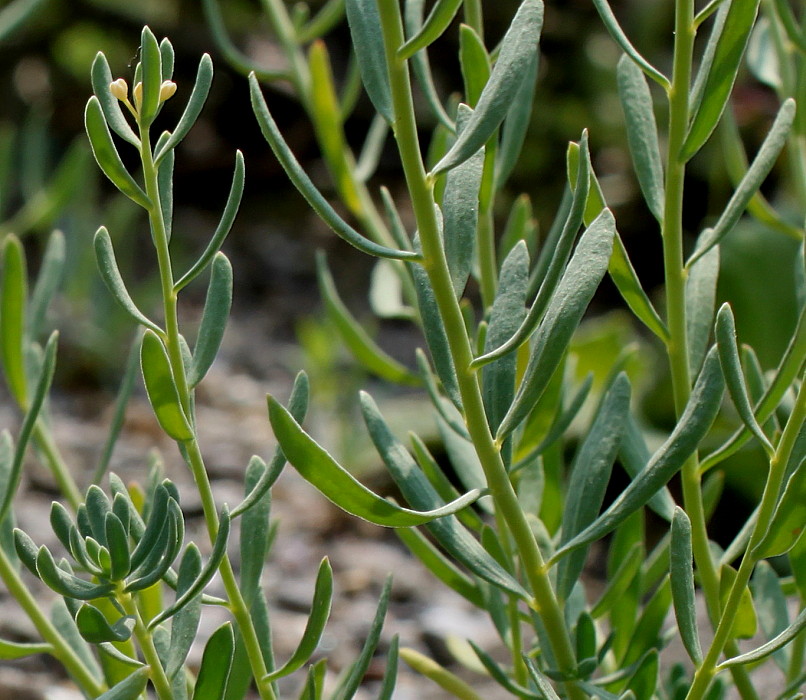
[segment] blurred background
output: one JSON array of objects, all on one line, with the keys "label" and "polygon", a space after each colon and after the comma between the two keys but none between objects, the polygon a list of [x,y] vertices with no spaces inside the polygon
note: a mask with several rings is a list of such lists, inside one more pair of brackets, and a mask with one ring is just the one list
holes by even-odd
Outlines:
[{"label": "blurred background", "polygon": [[[200,54],[209,52],[217,72],[205,111],[176,156],[174,246],[178,258],[200,251],[214,228],[229,189],[235,148],[245,153],[247,177],[243,206],[225,247],[236,269],[235,315],[240,322],[241,340],[228,359],[233,368],[259,378],[305,366],[330,388],[333,404],[364,379],[331,341],[320,317],[314,272],[314,250],[326,248],[342,295],[360,319],[368,307],[366,297],[371,261],[339,241],[311,214],[274,159],[253,118],[245,75],[229,66],[215,42],[200,2],[196,0],[17,0],[0,4],[5,31],[0,42],[0,231],[20,234],[33,256],[54,226],[67,235],[69,259],[58,324],[62,331],[58,379],[60,390],[75,393],[113,390],[132,330],[130,321],[119,311],[97,277],[90,239],[101,223],[110,229],[124,275],[140,299],[155,298],[154,262],[148,253],[146,221],[137,208],[112,190],[92,162],[83,134],[82,112],[90,92],[89,69],[97,50],[106,53],[114,75],[131,81],[141,27],[148,23],[158,37],[169,36],[175,49],[178,91],[159,118],[169,125],[176,122],[192,85]],[[632,176],[614,70],[620,55],[588,0],[547,1],[536,102],[529,135],[497,216],[500,231],[512,201],[522,191],[531,197],[539,230],[548,230],[565,186],[565,146],[588,128],[594,165],[634,265],[649,294],[657,299],[662,278],[660,237]],[[741,341],[753,344],[765,369],[776,365],[797,318],[792,269],[797,244],[749,219],[723,245],[719,297],[733,303]],[[594,314],[577,342],[583,371],[603,367],[630,342],[639,341],[644,411],[649,425],[661,431],[674,421],[668,386],[654,381],[658,350],[624,314],[616,290],[606,279],[593,305]],[[666,0],[622,0],[611,5],[633,41],[660,69],[669,72],[673,3]],[[731,191],[718,139],[714,139],[690,167],[685,227],[693,238],[723,205]],[[268,69],[282,67],[283,57],[258,0],[219,0],[222,17],[234,44],[255,63]],[[290,146],[326,195],[333,193],[313,132],[289,85],[279,82],[265,86],[274,114]],[[779,106],[775,91],[748,71],[741,75],[732,103],[734,117],[749,154],[755,152]],[[452,32],[430,52],[436,82],[443,98],[462,86]],[[376,329],[391,352],[410,364],[416,340],[406,339],[408,325],[390,319]],[[350,36],[342,23],[326,36],[337,81],[346,79]],[[489,47],[502,35],[517,5],[516,0],[504,0],[485,6]],[[390,138],[373,182],[400,193],[401,177]],[[347,136],[358,150],[373,116],[369,102],[361,101],[348,122]],[[730,482],[742,506],[743,496],[755,495],[754,480],[742,475],[742,460],[751,465],[759,455],[739,453]],[[765,193],[787,210],[786,191],[778,187],[779,169],[764,186]],[[190,319],[203,302],[204,288],[189,288],[184,308]],[[432,126],[424,110],[424,143]],[[320,6],[316,0],[309,4],[312,15]]]}]

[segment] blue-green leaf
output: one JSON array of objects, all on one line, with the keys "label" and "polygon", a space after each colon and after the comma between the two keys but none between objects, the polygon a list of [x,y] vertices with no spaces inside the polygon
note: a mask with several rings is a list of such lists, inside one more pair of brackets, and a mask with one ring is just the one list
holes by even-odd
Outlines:
[{"label": "blue-green leaf", "polygon": [[[484,165],[484,147],[447,174],[442,203],[444,249],[456,297],[462,296],[473,262],[479,210],[479,193]],[[457,116],[457,132],[460,137],[472,115],[472,109],[460,103]]]},{"label": "blue-green leaf", "polygon": [[689,129],[679,157],[686,161],[697,153],[709,137],[718,122],[730,95],[759,6],[759,0],[733,0],[730,4],[724,27],[718,38],[713,58],[713,62],[704,66],[708,73],[702,92],[703,96]]},{"label": "blue-green leaf", "polygon": [[170,437],[180,442],[191,440],[194,434],[182,407],[166,350],[160,338],[151,330],[147,330],[143,337],[141,348],[141,367],[147,394],[159,424]]},{"label": "blue-green leaf", "polygon": [[570,541],[558,549],[552,560],[556,561],[574,549],[599,539],[610,532],[642,506],[667,483],[696,449],[708,431],[719,409],[724,389],[724,381],[720,367],[716,348],[712,348],[707,356],[685,408],[675,428],[667,440],[654,454],[644,470],[640,473],[599,518]]},{"label": "blue-green leaf", "polygon": [[642,71],[634,61],[625,55],[620,60],[618,66],[618,87],[624,113],[629,147],[640,188],[649,209],[660,223],[663,216],[664,185],[657,126],[655,119],[651,94]]},{"label": "blue-green leaf", "polygon": [[309,661],[316,650],[329,617],[333,590],[333,580],[332,571],[328,559],[324,558],[321,562],[317,576],[311,608],[304,632],[295,651],[285,664],[263,678],[264,682],[272,681],[293,673]]},{"label": "blue-green leaf", "polygon": [[97,97],[93,96],[88,101],[85,111],[85,126],[96,161],[101,169],[115,186],[124,194],[145,209],[150,209],[151,205],[150,201],[146,194],[129,173],[125,167],[117,151],[108,128],[101,106]]},{"label": "blue-green leaf", "polygon": [[409,59],[416,53],[432,43],[441,36],[451,23],[463,1],[461,0],[437,0],[419,31],[408,39],[398,50],[398,56],[402,59]]},{"label": "blue-green leaf", "polygon": [[[432,509],[442,504],[442,499],[407,450],[392,434],[374,402],[368,394],[362,393],[361,398],[362,413],[372,439],[387,468],[407,501],[417,508]],[[428,529],[451,556],[481,578],[498,587],[527,599],[527,593],[512,576],[498,564],[455,518],[449,517],[429,523]]]},{"label": "blue-green leaf", "polygon": [[523,0],[502,41],[498,57],[488,81],[463,132],[448,152],[434,167],[431,172],[433,176],[455,167],[475,154],[489,139],[504,119],[524,81],[530,74],[530,65],[536,52],[543,21],[543,4],[541,0]]},{"label": "blue-green leaf", "polygon": [[697,626],[691,533],[691,525],[688,517],[682,509],[676,506],[672,522],[670,553],[670,577],[672,597],[679,632],[684,646],[693,662],[699,666],[702,660],[702,655]]},{"label": "blue-green leaf", "polygon": [[101,611],[97,608],[89,604],[84,604],[80,608],[76,618],[76,623],[80,633],[85,640],[93,644],[99,644],[103,642],[123,642],[130,639],[135,625],[134,617],[126,616],[117,621],[114,625],[110,625]]},{"label": "blue-green leaf", "polygon": [[689,363],[692,371],[698,371],[707,352],[713,324],[720,259],[719,247],[715,246],[693,264],[689,268],[685,286],[687,341],[688,345]]},{"label": "blue-green leaf", "polygon": [[707,229],[701,234],[696,249],[686,264],[689,267],[723,238],[728,232],[732,230],[774,165],[786,142],[796,115],[796,102],[789,98],[782,105],[777,116],[757,154],[713,228]]},{"label": "blue-green leaf", "polygon": [[[571,469],[567,500],[563,511],[561,544],[566,543],[592,523],[599,513],[625,428],[630,405],[631,389],[629,379],[622,372],[616,378],[602,400],[587,435],[577,451]],[[563,601],[568,598],[583,569],[587,553],[586,548],[582,547],[560,561],[557,573],[556,591]]]},{"label": "blue-green leaf", "polygon": [[273,398],[269,397],[269,416],[275,434],[288,460],[300,474],[335,504],[351,514],[379,525],[390,527],[404,527],[423,524],[458,511],[474,502],[481,494],[477,491],[472,491],[453,502],[436,509],[422,512],[402,508],[380,497],[365,487],[340,465],[302,429],[287,410]]},{"label": "blue-green leaf", "polygon": [[215,359],[223,337],[232,302],[232,268],[226,256],[220,252],[214,257],[211,267],[211,275],[201,321],[193,354],[193,358],[187,380],[190,389],[197,386],[206,374]]},{"label": "blue-green leaf", "polygon": [[584,233],[550,302],[534,340],[534,348],[525,371],[524,378],[511,407],[502,421],[497,434],[499,440],[505,438],[523,421],[542,394],[567,348],[573,334],[608,267],[615,230],[615,221],[609,210],[605,209]]},{"label": "blue-green leaf", "polygon": [[97,231],[94,238],[94,247],[98,269],[105,284],[120,305],[136,322],[157,333],[162,333],[161,329],[142,313],[130,297],[118,268],[110,236],[106,228],[102,226]]},{"label": "blue-green leaf", "polygon": [[213,633],[205,646],[197,679],[192,698],[196,700],[223,700],[228,682],[234,654],[234,635],[231,622],[226,622]]},{"label": "blue-green leaf", "polygon": [[352,38],[352,45],[356,54],[363,83],[369,97],[376,110],[391,124],[394,120],[391,92],[386,62],[386,56],[379,13],[376,0],[346,0],[346,14]]},{"label": "blue-green leaf", "polygon": [[110,85],[113,80],[108,62],[103,52],[97,52],[91,68],[91,74],[93,90],[101,106],[106,122],[112,130],[122,138],[138,148],[140,144],[139,138],[135,133],[126,119],[118,99],[110,92]]},{"label": "blue-green leaf", "polygon": [[418,253],[391,249],[369,240],[347,224],[324,198],[307,175],[282,137],[269,111],[256,77],[252,73],[249,78],[252,105],[262,133],[291,181],[313,209],[334,232],[346,241],[363,252],[378,257],[413,260],[421,258]]},{"label": "blue-green leaf", "polygon": [[145,690],[148,681],[151,667],[143,666],[132,673],[109,690],[98,696],[97,700],[137,700]]}]

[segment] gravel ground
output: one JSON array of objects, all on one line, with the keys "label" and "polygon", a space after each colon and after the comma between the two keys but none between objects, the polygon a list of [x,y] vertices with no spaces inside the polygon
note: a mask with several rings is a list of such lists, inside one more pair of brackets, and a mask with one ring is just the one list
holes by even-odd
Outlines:
[{"label": "gravel ground", "polygon": [[[270,600],[277,656],[280,661],[292,653],[304,628],[318,564],[327,555],[334,569],[335,594],[332,615],[319,652],[329,658],[333,677],[355,657],[372,618],[380,589],[389,571],[394,574],[393,592],[380,649],[384,652],[394,634],[400,635],[402,645],[415,648],[447,664],[453,663],[445,639],[472,639],[488,651],[496,648],[496,634],[491,624],[458,596],[437,583],[401,546],[392,532],[352,519],[330,504],[289,467],[273,489],[272,515],[280,521],[279,534],[263,577]],[[290,381],[285,371],[258,380],[224,362],[214,366],[198,393],[198,419],[203,448],[219,504],[239,502],[243,469],[252,454],[270,455],[273,442],[265,411],[265,392],[287,396]],[[124,431],[112,461],[112,469],[126,479],[146,480],[146,455],[156,446],[164,456],[168,476],[178,484],[188,520],[187,537],[197,541],[205,555],[209,550],[194,485],[173,444],[162,435],[143,396],[135,396],[128,410]],[[77,402],[54,401],[53,430],[66,458],[87,482],[105,436],[108,413],[86,408],[99,400],[98,396]],[[46,656],[0,664],[0,700],[79,700],[82,696],[71,687],[56,663]],[[54,492],[52,479],[44,469],[33,462],[28,466],[17,513],[20,526],[39,544],[53,545],[55,541],[46,517]],[[27,641],[37,639],[28,620],[6,593],[0,589],[0,637]],[[436,686],[409,670],[401,661],[396,700],[448,697]],[[224,620],[220,608],[206,608],[197,645],[190,654],[191,665],[198,665],[204,640]],[[495,684],[469,672],[465,674],[484,699],[510,698]],[[360,698],[374,698],[385,666],[382,655],[371,667]],[[235,324],[225,357],[236,357],[250,337]],[[4,400],[0,404],[0,425],[16,426],[17,418]],[[779,681],[773,670],[761,697],[774,698]],[[43,603],[52,593],[38,588]],[[289,688],[296,688],[302,677],[297,673]],[[237,553],[237,532],[229,549]]]}]

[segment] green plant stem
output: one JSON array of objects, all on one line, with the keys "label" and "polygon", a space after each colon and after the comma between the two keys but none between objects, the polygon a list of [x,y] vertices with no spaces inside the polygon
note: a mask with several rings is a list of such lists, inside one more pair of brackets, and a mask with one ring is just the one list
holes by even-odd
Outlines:
[{"label": "green plant stem", "polygon": [[481,0],[465,0],[463,5],[464,11],[464,17],[465,23],[475,30],[479,37],[483,40],[484,36],[483,18],[482,5]]},{"label": "green plant stem", "polygon": [[60,492],[68,501],[72,509],[76,510],[83,500],[82,495],[56,444],[50,431],[39,419],[34,428],[33,437],[37,447],[46,461],[49,468],[57,482]]},{"label": "green plant stem", "polygon": [[[396,0],[380,0],[379,7],[395,117],[393,128],[418,227],[424,259],[422,263],[432,286],[450,348],[464,410],[465,422],[481,463],[491,495],[506,522],[519,553],[533,597],[532,604],[544,621],[560,670],[569,673],[575,669],[576,660],[560,607],[545,569],[543,558],[516,495],[487,422],[477,374],[469,369],[473,356],[460,308],[455,296],[439,232],[432,195],[433,183],[428,180],[419,148],[407,62],[397,57],[397,48],[403,44],[403,31],[399,8]],[[566,683],[567,696],[573,700],[583,700],[587,696],[574,682]]]},{"label": "green plant stem", "polygon": [[[193,426],[193,407],[182,356],[177,311],[177,294],[175,290],[166,228],[160,204],[157,173],[152,157],[148,130],[141,127],[141,154],[146,192],[151,202],[149,214],[153,239],[157,251],[165,317],[165,341],[173,375],[182,407]],[[260,680],[268,673],[265,665],[256,632],[247,607],[240,592],[229,558],[225,555],[219,569],[230,604],[230,608],[239,626],[257,685],[262,700],[274,700],[275,696],[271,685]],[[201,498],[206,524],[211,541],[215,540],[220,526],[212,490],[196,437],[183,443],[188,458],[188,462]]]},{"label": "green plant stem", "polygon": [[143,622],[138,608],[132,595],[126,594],[117,597],[127,614],[135,619],[134,635],[143,654],[144,659],[150,668],[150,679],[160,700],[173,700],[174,697],[170,682],[162,665],[151,635]]},{"label": "green plant stem", "polygon": [[704,697],[709,685],[715,674],[718,660],[723,651],[727,647],[736,613],[740,604],[742,595],[750,579],[757,560],[752,552],[765,535],[771,522],[793,449],[806,419],[806,381],[801,386],[793,409],[770,464],[770,470],[759,508],[757,521],[728,596],[711,645],[695,675],[694,681],[685,700],[699,700]]},{"label": "green plant stem", "polygon": [[[691,375],[688,357],[685,288],[687,274],[684,263],[682,214],[686,163],[680,155],[688,127],[690,107],[689,100],[696,30],[693,0],[678,0],[676,4],[674,57],[672,82],[668,92],[669,106],[669,130],[664,207],[662,230],[666,296],[667,323],[669,331],[667,346],[676,414],[680,417],[689,398],[691,389]],[[684,464],[681,471],[681,482],[684,506],[691,522],[693,554],[710,617],[713,623],[720,618],[720,600],[718,571],[710,550],[702,496],[699,458],[696,452]],[[743,700],[758,700],[745,668],[737,667],[731,672]],[[731,642],[732,649],[737,649],[735,642]]]},{"label": "green plant stem", "polygon": [[103,693],[106,689],[103,683],[96,679],[44,613],[39,604],[21,578],[18,572],[12,564],[4,550],[0,547],[0,575],[9,593],[25,612],[44,641],[53,646],[52,655],[64,666],[68,673],[84,692],[94,697]]}]

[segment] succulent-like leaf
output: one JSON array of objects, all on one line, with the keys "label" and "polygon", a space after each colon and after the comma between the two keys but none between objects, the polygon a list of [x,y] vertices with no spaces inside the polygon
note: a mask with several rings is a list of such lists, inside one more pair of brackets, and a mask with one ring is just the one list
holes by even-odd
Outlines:
[{"label": "succulent-like leaf", "polygon": [[137,307],[129,295],[119,270],[115,257],[114,250],[109,233],[105,227],[101,226],[97,231],[94,238],[94,248],[96,256],[96,260],[101,277],[109,290],[122,307],[136,322],[153,331],[158,333],[162,332],[160,328],[146,317]]},{"label": "succulent-like leaf", "polygon": [[[200,595],[188,603],[173,616],[171,623],[170,651],[164,670],[170,679],[182,670],[185,660],[196,637],[201,614],[202,599]],[[179,569],[176,589],[178,597],[183,595],[198,577],[202,568],[202,561],[198,548],[194,545],[188,545],[183,556]]]},{"label": "succulent-like leaf", "polygon": [[502,439],[511,433],[525,418],[544,391],[606,270],[611,255],[615,224],[613,217],[609,210],[605,209],[583,234],[567,269],[550,301],[543,320],[534,338],[534,349],[530,357],[521,385],[511,406],[498,429],[497,438]]},{"label": "succulent-like leaf", "polygon": [[796,115],[796,102],[789,98],[782,105],[775,120],[749,168],[717,221],[712,228],[704,230],[698,241],[696,249],[687,263],[689,267],[722,239],[735,225],[747,207],[749,202],[771,170],[786,142]]},{"label": "succulent-like leaf", "polygon": [[57,566],[50,552],[44,545],[38,551],[36,559],[36,569],[39,576],[46,585],[61,595],[79,600],[89,600],[109,595],[114,589],[114,583],[102,583],[96,584],[86,581],[66,572]]},{"label": "succulent-like leaf", "polygon": [[461,0],[437,0],[417,33],[410,37],[398,50],[398,57],[402,59],[409,59],[416,53],[429,45],[439,38],[449,26],[461,5]]},{"label": "succulent-like leaf", "polygon": [[155,160],[157,164],[186,137],[198,118],[209,93],[213,75],[213,65],[210,56],[205,53],[201,58],[193,88],[182,116],[170,136],[155,153]]},{"label": "succulent-like leaf", "polygon": [[151,667],[143,666],[132,673],[109,690],[98,696],[97,700],[135,700],[140,697],[145,690],[148,682]]},{"label": "succulent-like leaf", "polygon": [[649,209],[655,218],[660,222],[663,216],[664,185],[657,126],[655,119],[651,94],[641,69],[632,59],[625,55],[619,61],[617,74],[619,93],[626,120],[626,130],[629,147],[640,188]]},{"label": "succulent-like leaf", "polygon": [[141,346],[141,368],[148,397],[158,421],[163,430],[172,438],[180,442],[192,440],[193,433],[182,406],[167,353],[162,341],[150,328],[144,334]]},{"label": "succulent-like leaf", "polygon": [[761,559],[781,555],[792,549],[803,536],[806,526],[806,459],[792,473],[788,479],[771,521],[762,539],[754,549],[752,553],[755,559]]},{"label": "succulent-like leaf", "polygon": [[26,331],[26,306],[28,298],[28,287],[27,268],[22,244],[16,236],[8,235],[4,242],[2,252],[2,285],[0,289],[0,357],[7,384],[18,405],[23,407],[27,404],[28,392],[25,363]]},{"label": "succulent-like leaf", "polygon": [[370,255],[395,259],[417,259],[421,256],[414,252],[391,249],[369,240],[347,224],[324,198],[307,175],[282,137],[269,111],[256,78],[253,73],[250,77],[250,86],[252,105],[262,133],[291,181],[313,209],[334,232],[353,246]]},{"label": "succulent-like leaf", "polygon": [[88,101],[85,111],[85,126],[96,161],[103,172],[122,193],[147,210],[151,209],[151,202],[146,194],[126,169],[114,144],[101,107],[97,97],[93,96]]},{"label": "succulent-like leaf", "polygon": [[91,73],[93,90],[101,106],[106,122],[112,130],[122,138],[139,149],[140,141],[125,117],[119,101],[110,91],[110,85],[113,80],[111,71],[106,57],[102,52],[98,52],[92,64]]},{"label": "succulent-like leaf", "polygon": [[489,79],[463,132],[448,152],[434,167],[431,172],[432,176],[451,169],[468,159],[486,143],[504,119],[525,78],[530,75],[529,67],[537,48],[543,22],[543,3],[539,0],[523,0],[516,13],[502,41],[498,57]]},{"label": "succulent-like leaf", "polygon": [[224,333],[232,302],[232,267],[225,255],[220,252],[215,255],[212,263],[210,280],[195,347],[191,366],[187,379],[190,388],[196,387],[206,374],[217,355]]},{"label": "succulent-like leaf", "polygon": [[559,549],[552,559],[555,561],[574,549],[599,539],[614,529],[629,516],[648,502],[651,497],[659,491],[680,468],[697,447],[709,429],[718,412],[724,390],[724,384],[716,349],[712,348],[707,356],[689,399],[676,427],[666,441],[654,454],[644,470],[630,484],[598,519]]},{"label": "succulent-like leaf", "polygon": [[84,604],[80,608],[75,620],[80,633],[85,640],[93,644],[99,644],[105,642],[124,642],[130,638],[134,629],[135,621],[134,617],[123,617],[114,624],[110,625],[103,613],[97,608],[89,604]]},{"label": "succulent-like leaf", "polygon": [[390,527],[405,527],[424,524],[438,518],[453,514],[477,500],[480,495],[479,491],[471,491],[455,501],[436,509],[421,512],[399,507],[375,494],[360,483],[307,434],[302,429],[287,410],[273,398],[269,397],[269,416],[275,434],[288,460],[300,474],[336,505],[351,514],[379,525]]},{"label": "succulent-like leaf", "polygon": [[329,616],[332,599],[333,587],[332,571],[328,559],[324,558],[320,564],[319,570],[317,575],[311,609],[303,634],[297,647],[287,662],[264,678],[264,682],[275,680],[290,674],[302,667],[312,657],[319,643]]},{"label": "succulent-like leaf", "polygon": [[234,634],[231,622],[226,622],[213,633],[205,646],[197,679],[192,698],[196,700],[223,700],[229,678],[234,652]]},{"label": "succulent-like leaf", "polygon": [[691,123],[680,156],[683,160],[687,160],[697,153],[713,131],[724,109],[733,86],[758,10],[759,0],[741,0],[730,3],[723,30],[711,39],[716,42],[712,63],[704,64],[703,69],[708,71],[702,91],[702,99]]},{"label": "succulent-like leaf", "polygon": [[688,517],[682,509],[676,508],[672,522],[670,554],[670,578],[673,604],[679,632],[685,648],[693,662],[698,665],[703,661],[697,626],[691,535],[691,525]]},{"label": "succulent-like leaf", "polygon": [[394,120],[393,106],[386,61],[386,56],[378,7],[375,0],[346,0],[345,5],[347,18],[352,38],[352,45],[356,54],[363,83],[367,93],[375,109],[391,124]]}]

